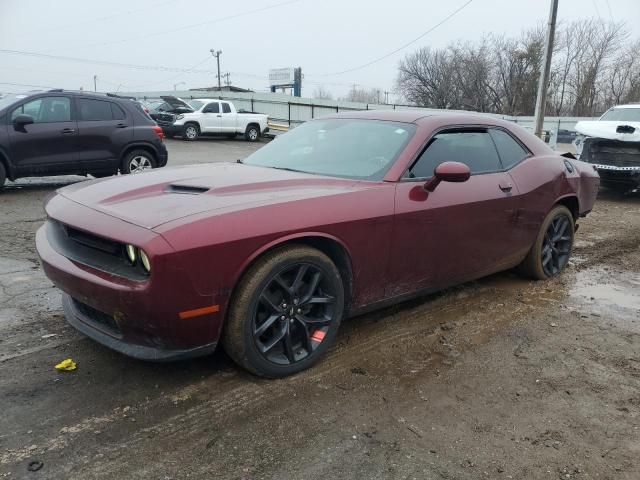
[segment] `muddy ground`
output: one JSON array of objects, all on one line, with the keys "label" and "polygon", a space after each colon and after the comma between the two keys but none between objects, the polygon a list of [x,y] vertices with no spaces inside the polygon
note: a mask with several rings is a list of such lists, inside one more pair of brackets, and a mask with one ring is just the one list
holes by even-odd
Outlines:
[{"label": "muddy ground", "polygon": [[[0,479],[311,479],[315,478],[408,479],[640,479],[640,196],[622,197],[602,191],[592,214],[580,222],[574,258],[565,274],[550,282],[530,282],[508,272],[345,322],[335,345],[325,360],[311,370],[278,382],[258,379],[235,367],[222,351],[208,358],[167,365],[136,362],[99,346],[67,326],[60,307],[60,294],[42,274],[33,246],[34,233],[43,220],[42,201],[56,186],[80,179],[68,178],[20,182],[0,194]],[[220,142],[203,147],[202,160],[232,160],[251,147],[241,142]],[[189,163],[191,146],[169,141],[172,163]],[[52,366],[69,356],[79,364],[76,372],[60,373]]]}]

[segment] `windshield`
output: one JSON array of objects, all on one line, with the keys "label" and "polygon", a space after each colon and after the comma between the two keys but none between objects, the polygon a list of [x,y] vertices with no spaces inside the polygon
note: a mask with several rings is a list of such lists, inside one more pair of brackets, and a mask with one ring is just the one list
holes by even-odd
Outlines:
[{"label": "windshield", "polygon": [[610,110],[603,115],[600,119],[602,121],[625,121],[640,122],[640,107],[636,108],[615,108]]},{"label": "windshield", "polygon": [[18,101],[27,97],[28,95],[23,94],[19,95],[14,94],[10,94],[3,97],[0,97],[0,110]]},{"label": "windshield", "polygon": [[204,102],[197,100],[191,100],[185,103],[187,103],[195,111],[199,110],[204,104]]},{"label": "windshield", "polygon": [[294,170],[309,173],[340,177],[376,180],[381,180],[388,169],[392,164],[415,132],[415,126],[411,124],[373,120],[349,119],[328,119],[307,122],[278,138],[247,157],[243,163],[252,165]]}]

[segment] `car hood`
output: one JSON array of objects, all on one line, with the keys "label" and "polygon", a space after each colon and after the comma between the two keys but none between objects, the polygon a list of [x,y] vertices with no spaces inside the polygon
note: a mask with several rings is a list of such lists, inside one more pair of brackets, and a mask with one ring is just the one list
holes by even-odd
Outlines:
[{"label": "car hood", "polygon": [[616,121],[580,121],[575,125],[575,130],[580,133],[587,136],[614,140],[627,141],[640,141],[640,122]]},{"label": "car hood", "polygon": [[184,112],[189,111],[187,112],[192,112],[195,110],[183,100],[177,97],[171,96],[161,96],[160,98],[170,105],[174,110],[179,111],[177,110]]},{"label": "car hood", "polygon": [[74,184],[60,189],[58,193],[68,199],[89,208],[148,229],[153,229],[168,222],[193,215],[208,212],[224,213],[261,206],[349,192],[366,187],[370,183],[246,165],[234,163],[213,164],[163,169],[146,173],[108,178]]}]

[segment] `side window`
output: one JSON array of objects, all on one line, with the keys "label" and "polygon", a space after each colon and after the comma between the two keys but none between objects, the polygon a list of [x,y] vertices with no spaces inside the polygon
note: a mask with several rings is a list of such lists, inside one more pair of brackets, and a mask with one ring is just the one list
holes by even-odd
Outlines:
[{"label": "side window", "polygon": [[217,102],[214,102],[207,104],[203,110],[203,113],[218,113],[220,112],[219,103]]},{"label": "side window", "polygon": [[231,109],[229,104],[227,103],[222,103],[222,112],[225,113],[231,113]]},{"label": "side window", "polygon": [[112,118],[115,120],[124,120],[126,117],[126,115],[122,108],[116,104],[111,102]]},{"label": "side window", "polygon": [[34,123],[43,123],[66,122],[71,121],[71,116],[70,99],[66,97],[44,97],[26,103],[14,110],[11,114],[11,120],[14,120],[18,115],[22,114],[31,115],[34,119]]},{"label": "side window", "polygon": [[111,102],[82,98],[77,99],[78,119],[80,121],[102,121],[113,120],[113,117],[111,107]]},{"label": "side window", "polygon": [[490,134],[493,140],[494,141],[504,168],[510,168],[528,156],[529,156],[529,152],[520,145],[511,135],[504,131],[499,129],[491,129]]},{"label": "side window", "polygon": [[440,133],[434,136],[425,150],[411,169],[411,176],[421,178],[431,177],[436,167],[441,163],[447,161],[461,162],[469,166],[472,174],[484,173],[498,171],[502,169],[496,149],[487,131],[453,131]]}]

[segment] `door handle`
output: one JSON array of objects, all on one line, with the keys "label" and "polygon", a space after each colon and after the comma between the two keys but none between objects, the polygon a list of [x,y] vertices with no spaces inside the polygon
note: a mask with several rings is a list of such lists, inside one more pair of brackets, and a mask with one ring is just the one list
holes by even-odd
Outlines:
[{"label": "door handle", "polygon": [[512,191],[513,186],[511,182],[507,182],[502,181],[499,183],[499,187],[503,192],[507,193]]},{"label": "door handle", "polygon": [[70,134],[75,133],[75,129],[69,128],[65,128],[60,132],[63,134]]},{"label": "door handle", "polygon": [[117,126],[115,127],[120,128],[126,128],[128,125],[124,123],[119,123],[115,125]]}]

